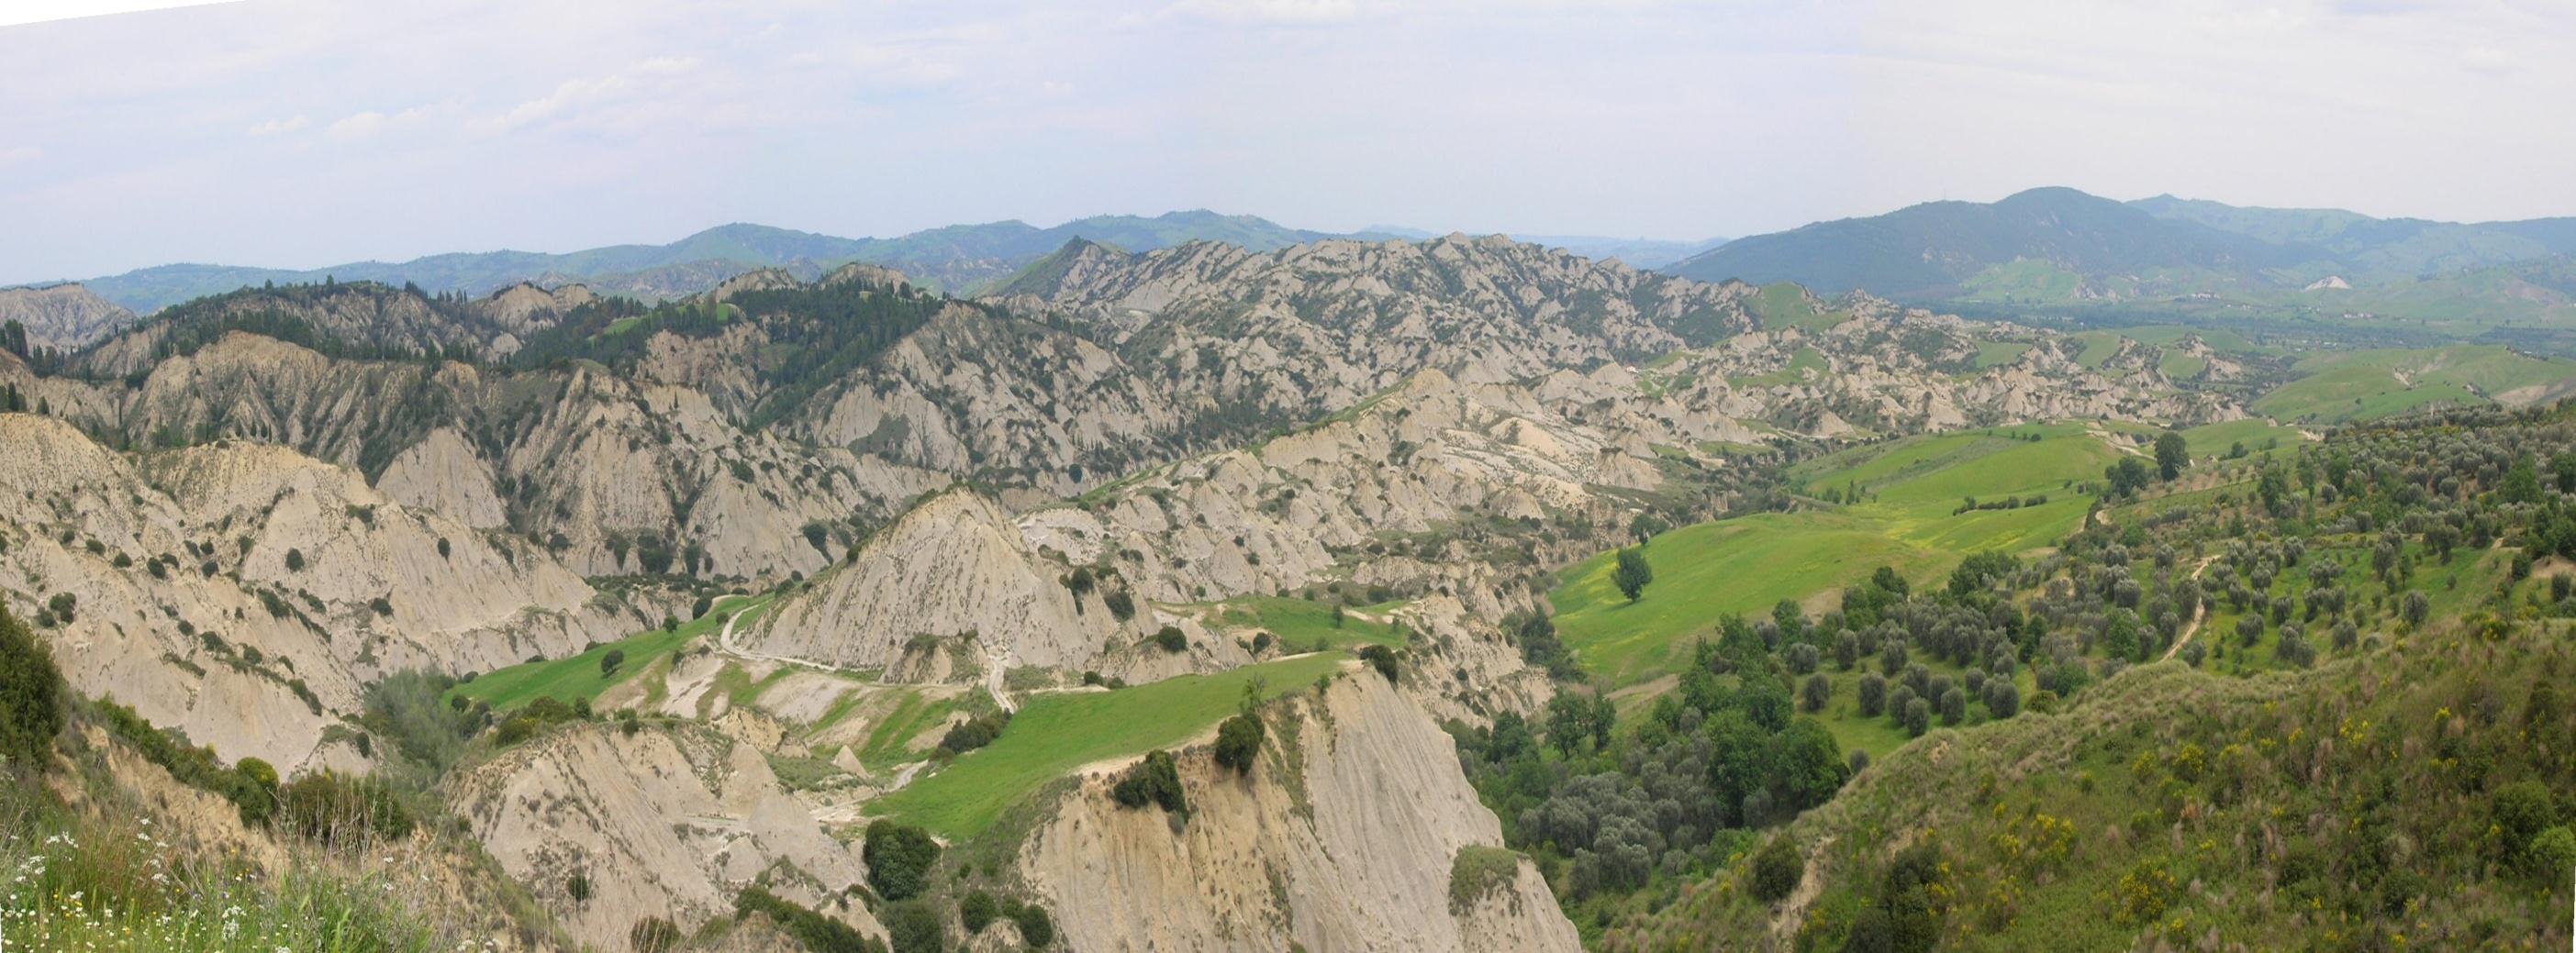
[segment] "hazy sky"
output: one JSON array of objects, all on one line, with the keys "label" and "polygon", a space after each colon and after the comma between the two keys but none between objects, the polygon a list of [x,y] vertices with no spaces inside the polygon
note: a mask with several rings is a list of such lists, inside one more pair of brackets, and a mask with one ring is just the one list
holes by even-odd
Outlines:
[{"label": "hazy sky", "polygon": [[1783,3],[1291,0],[1023,3],[253,2],[0,28],[0,282],[91,276],[177,260],[302,267],[457,250],[565,250],[624,241],[665,242],[714,223],[751,221],[843,235],[886,235],[947,223],[1208,207],[1337,231],[1381,222],[1447,230],[1691,238],[1759,232],[1945,197],[1984,200],[2049,183],[2126,199],[2157,194],[2467,220],[2576,213],[2576,14],[2565,0],[2283,0],[2277,3],[1934,0]]}]

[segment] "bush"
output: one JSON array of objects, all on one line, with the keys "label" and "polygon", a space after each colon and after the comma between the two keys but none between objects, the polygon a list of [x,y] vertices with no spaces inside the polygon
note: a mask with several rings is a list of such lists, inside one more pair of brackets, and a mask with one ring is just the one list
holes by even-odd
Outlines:
[{"label": "bush", "polygon": [[1154,643],[1168,653],[1179,653],[1187,649],[1187,640],[1185,634],[1178,627],[1167,625],[1160,628],[1154,637]]},{"label": "bush", "polygon": [[2572,832],[2568,826],[2551,826],[2534,837],[2526,851],[2528,866],[2548,883],[2557,884],[2572,869],[2576,869],[2576,832]]},{"label": "bush", "polygon": [[306,562],[300,549],[290,548],[284,556],[284,565],[289,572],[300,572],[305,568]]},{"label": "bush", "polygon": [[867,865],[870,886],[886,900],[905,900],[919,895],[926,888],[940,852],[939,845],[921,828],[881,819],[870,824],[865,833],[863,857]]},{"label": "bush", "polygon": [[1104,604],[1118,621],[1124,622],[1133,618],[1136,611],[1132,595],[1123,588],[1106,593],[1103,598]]},{"label": "bush", "polygon": [[969,934],[980,934],[999,914],[998,904],[990,894],[978,888],[968,893],[959,903],[960,923]]},{"label": "bush", "polygon": [[778,897],[759,887],[747,887],[738,895],[735,905],[737,919],[756,915],[766,916],[806,949],[820,953],[883,953],[884,945],[843,923]]},{"label": "bush", "polygon": [[371,598],[369,605],[370,609],[379,616],[392,616],[393,608],[388,598],[383,596]]},{"label": "bush", "polygon": [[0,604],[0,759],[10,763],[35,765],[39,771],[49,768],[56,737],[65,722],[64,700],[66,693],[63,679],[48,650]]},{"label": "bush", "polygon": [[1235,770],[1239,774],[1248,774],[1257,762],[1266,732],[1263,722],[1258,718],[1248,714],[1237,714],[1221,724],[1214,752],[1214,759],[1218,765]]},{"label": "bush", "polygon": [[888,905],[880,914],[880,920],[886,928],[894,953],[938,953],[945,949],[946,936],[941,918],[937,912],[921,900],[909,900]]},{"label": "bush", "polygon": [[1370,665],[1380,674],[1391,682],[1399,681],[1400,671],[1399,662],[1394,650],[1384,645],[1370,644],[1361,649],[1359,657]]},{"label": "bush", "polygon": [[1804,876],[1804,860],[1791,838],[1784,834],[1774,838],[1753,856],[1749,890],[1753,896],[1767,904],[1777,903],[1793,893]]},{"label": "bush", "polygon": [[620,649],[611,649],[602,655],[599,661],[600,672],[604,676],[613,676],[622,665],[625,660],[625,653]]},{"label": "bush", "polygon": [[1024,942],[1032,949],[1039,949],[1051,945],[1054,938],[1054,930],[1051,917],[1043,907],[1036,904],[1024,904],[1010,911]]},{"label": "bush", "polygon": [[1177,776],[1176,762],[1170,752],[1158,749],[1148,753],[1143,761],[1131,769],[1112,789],[1113,799],[1126,808],[1140,808],[1150,804],[1158,805],[1168,812],[1186,820],[1189,812],[1185,793]]},{"label": "bush", "polygon": [[368,838],[399,839],[409,836],[415,826],[409,812],[387,783],[373,776],[352,776],[326,770],[299,777],[279,788],[277,814],[293,830],[325,844],[358,843]]},{"label": "bush", "polygon": [[941,740],[940,748],[953,754],[960,754],[986,746],[996,739],[1006,726],[1009,718],[1007,713],[997,712],[975,717],[951,727]]}]

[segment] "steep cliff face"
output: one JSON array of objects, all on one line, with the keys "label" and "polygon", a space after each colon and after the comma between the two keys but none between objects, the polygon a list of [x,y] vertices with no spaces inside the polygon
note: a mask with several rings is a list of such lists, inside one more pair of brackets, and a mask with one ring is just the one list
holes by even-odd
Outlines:
[{"label": "steep cliff face", "polygon": [[840,667],[885,669],[897,663],[914,637],[968,637],[1007,665],[1082,669],[1114,640],[1132,641],[1147,632],[1144,612],[1122,622],[1103,604],[1110,588],[1078,593],[1064,581],[1070,569],[1030,548],[1017,525],[990,499],[968,491],[951,491],[919,505],[861,546],[854,558],[781,601],[742,641],[755,652],[803,659]]},{"label": "steep cliff face", "polygon": [[28,347],[70,352],[131,326],[137,318],[130,311],[95,295],[76,282],[38,288],[30,287],[0,289],[0,324],[17,321],[24,330]]},{"label": "steep cliff face", "polygon": [[1021,874],[1049,903],[1071,948],[1085,950],[1341,950],[1362,951],[1579,950],[1578,938],[1529,862],[1502,851],[1499,825],[1461,775],[1452,743],[1422,712],[1376,674],[1354,668],[1322,694],[1273,710],[1273,745],[1248,778],[1216,766],[1203,748],[1180,758],[1191,814],[1177,833],[1161,810],[1120,808],[1107,793],[1120,765],[1095,766],[1020,849]]},{"label": "steep cliff face", "polygon": [[[729,912],[741,888],[759,882],[783,897],[824,911],[881,938],[884,930],[846,892],[864,881],[865,868],[857,850],[834,839],[795,798],[782,788],[759,750],[702,727],[657,728],[628,736],[605,724],[578,724],[508,750],[449,782],[449,803],[511,876],[525,883],[575,937],[602,950],[625,950],[634,922],[650,915],[690,927]],[[588,898],[574,898],[570,881],[586,878]]]},{"label": "steep cliff face", "polygon": [[[588,585],[524,542],[489,537],[432,512],[409,510],[372,491],[358,475],[270,445],[211,445],[134,459],[109,451],[60,421],[26,414],[0,417],[0,523],[0,587],[20,615],[37,620],[76,689],[129,703],[155,724],[179,728],[230,758],[258,756],[289,772],[306,765],[355,763],[352,748],[322,743],[325,729],[359,708],[361,687],[384,672],[412,666],[471,672],[513,662],[535,653],[562,654],[640,626],[644,613],[596,596]],[[68,620],[54,609],[57,596],[71,609]]]}]

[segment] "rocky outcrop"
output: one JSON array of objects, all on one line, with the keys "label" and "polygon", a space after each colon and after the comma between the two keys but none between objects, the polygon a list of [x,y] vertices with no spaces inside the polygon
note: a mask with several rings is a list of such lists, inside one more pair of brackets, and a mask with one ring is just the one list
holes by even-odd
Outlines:
[{"label": "rocky outcrop", "polygon": [[[356,475],[275,446],[212,445],[133,459],[106,449],[60,421],[26,414],[0,417],[0,524],[0,589],[20,616],[37,620],[75,689],[124,701],[156,724],[178,728],[230,759],[256,755],[289,772],[307,765],[357,763],[353,749],[323,743],[327,728],[359,709],[362,686],[385,672],[413,666],[460,672],[498,667],[537,653],[559,655],[642,626],[646,613],[598,594],[533,546],[485,535],[433,512],[408,510],[372,490]],[[69,620],[51,610],[58,595],[72,607]]]},{"label": "rocky outcrop", "polygon": [[[626,950],[629,932],[639,918],[660,917],[690,929],[714,917],[729,916],[740,889],[758,882],[787,899],[824,911],[882,939],[884,932],[848,892],[864,881],[865,867],[856,849],[837,840],[776,780],[760,750],[702,727],[655,728],[628,736],[605,724],[585,723],[562,728],[495,756],[449,782],[448,802],[507,872],[527,885],[575,937],[602,950]],[[587,881],[587,899],[574,898],[571,883],[576,876]]]},{"label": "rocky outcrop", "polygon": [[1092,950],[1576,951],[1580,943],[1531,863],[1502,851],[1499,824],[1463,778],[1449,737],[1377,674],[1352,668],[1323,693],[1273,707],[1271,747],[1248,777],[1217,767],[1203,748],[1180,756],[1191,814],[1177,830],[1159,809],[1123,809],[1107,795],[1119,765],[1096,766],[1019,850],[1021,873],[1052,909],[1070,949]]},{"label": "rocky outcrop", "polygon": [[137,319],[133,312],[97,296],[76,282],[40,287],[0,288],[0,325],[15,321],[24,329],[26,346],[64,352],[72,352],[133,325]]},{"label": "rocky outcrop", "polygon": [[1120,582],[1097,583],[1080,594],[1066,580],[1070,568],[1033,551],[1009,516],[987,497],[963,490],[943,493],[916,507],[861,546],[852,558],[779,602],[743,640],[754,652],[798,658],[838,667],[887,670],[918,636],[940,639],[967,637],[1008,664],[1080,670],[1113,640],[1132,641],[1146,633],[1142,618],[1120,621],[1103,602]]}]

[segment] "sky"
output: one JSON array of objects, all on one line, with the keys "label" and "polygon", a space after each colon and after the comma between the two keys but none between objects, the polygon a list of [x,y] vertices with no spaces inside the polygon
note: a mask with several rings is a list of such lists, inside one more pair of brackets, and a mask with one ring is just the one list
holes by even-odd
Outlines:
[{"label": "sky", "polygon": [[739,220],[854,237],[1012,218],[1046,226],[1083,215],[1207,208],[1333,231],[1383,224],[1450,231],[1691,239],[1759,233],[1937,199],[1991,200],[2031,186],[2066,185],[2124,200],[2155,194],[2466,221],[2576,214],[2576,5],[2559,0],[2279,0],[1821,0],[1802,2],[1239,0],[992,2],[457,0],[394,3],[257,0],[0,27],[0,284],[85,277],[178,261],[299,268],[501,248],[556,252],[623,242],[664,242]]}]

